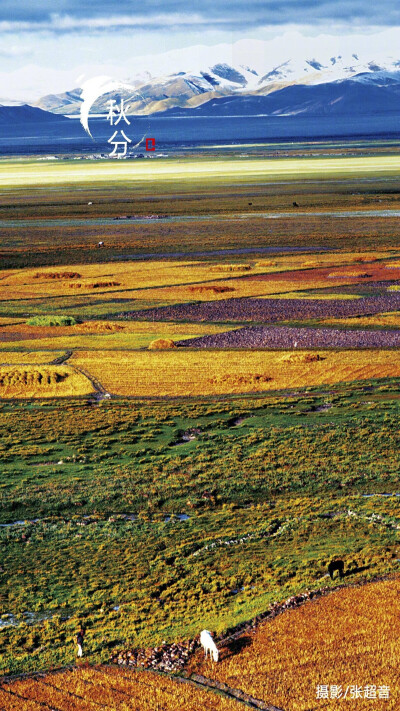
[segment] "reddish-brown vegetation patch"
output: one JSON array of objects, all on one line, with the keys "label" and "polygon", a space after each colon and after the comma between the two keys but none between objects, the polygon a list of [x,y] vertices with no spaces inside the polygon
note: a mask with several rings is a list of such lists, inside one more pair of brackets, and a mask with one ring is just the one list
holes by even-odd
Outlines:
[{"label": "reddish-brown vegetation patch", "polygon": [[204,293],[206,292],[219,293],[232,292],[236,290],[232,287],[225,286],[219,285],[207,285],[205,286],[193,286],[189,287],[189,291],[192,292]]},{"label": "reddish-brown vegetation patch", "polygon": [[78,289],[82,288],[86,289],[105,288],[109,287],[120,286],[120,282],[112,281],[99,281],[97,282],[91,282],[85,283],[79,282],[70,284],[69,287],[71,288]]},{"label": "reddish-brown vegetation patch", "polygon": [[38,278],[47,279],[68,279],[81,278],[81,274],[74,272],[70,272],[66,271],[64,272],[37,272],[32,277],[36,279]]},{"label": "reddish-brown vegetation patch", "polygon": [[309,269],[303,269],[280,272],[275,272],[262,275],[252,275],[245,278],[249,280],[257,280],[280,281],[284,280],[296,282],[308,282],[311,280],[318,282],[324,279],[339,278],[348,279],[349,283],[353,283],[360,279],[367,281],[371,280],[380,281],[397,280],[399,276],[398,268],[391,267],[389,263],[375,262],[372,264],[368,264],[368,272],[361,272],[354,269],[354,266],[350,265],[339,267],[332,273],[332,267],[320,267]]}]

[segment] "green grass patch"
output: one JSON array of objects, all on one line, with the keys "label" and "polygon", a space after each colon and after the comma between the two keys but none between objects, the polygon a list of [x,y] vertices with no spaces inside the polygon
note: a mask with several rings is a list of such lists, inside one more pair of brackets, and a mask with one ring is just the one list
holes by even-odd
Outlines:
[{"label": "green grass patch", "polygon": [[51,326],[68,326],[75,325],[77,322],[74,317],[70,316],[60,315],[44,315],[33,317],[26,321],[27,325],[48,327]]},{"label": "green grass patch", "polygon": [[82,621],[87,625],[87,657],[92,662],[107,660],[115,646],[142,646],[194,635],[204,626],[222,631],[296,592],[327,585],[326,564],[333,555],[344,558],[349,582],[397,570],[398,497],[371,495],[398,491],[398,469],[400,390],[398,380],[379,380],[285,394],[169,402],[122,400],[103,400],[98,407],[78,398],[60,406],[57,402],[0,403],[2,481],[0,487],[1,523],[25,522],[0,527],[3,572],[0,576],[2,610],[14,624],[3,628],[0,667],[6,673],[73,662],[74,654],[73,633]]}]

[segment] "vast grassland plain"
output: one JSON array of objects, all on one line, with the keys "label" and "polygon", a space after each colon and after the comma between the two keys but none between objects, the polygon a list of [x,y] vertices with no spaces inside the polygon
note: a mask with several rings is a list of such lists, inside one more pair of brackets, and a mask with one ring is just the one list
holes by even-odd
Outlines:
[{"label": "vast grassland plain", "polygon": [[[120,709],[139,708],[232,709],[243,705],[238,699],[142,671],[107,666],[118,650],[146,648],[195,638],[204,627],[222,638],[238,624],[253,619],[290,597],[323,590],[327,595],[255,626],[250,637],[229,646],[221,641],[222,663],[205,665],[197,653],[185,673],[199,673],[289,711],[343,707],[347,701],[316,699],[316,685],[357,684],[391,687],[385,709],[397,708],[399,691],[394,620],[399,613],[399,380],[400,246],[398,235],[400,182],[397,145],[301,147],[296,158],[279,155],[192,156],[125,162],[0,160],[0,502],[0,674],[1,709]],[[85,667],[76,670],[74,637],[81,626],[85,627]],[[345,579],[328,578],[327,564],[338,557],[345,562]],[[14,680],[16,674],[61,669],[47,677]],[[354,708],[378,707],[376,700],[348,700]],[[346,347],[321,345],[317,338],[346,343]]]}]

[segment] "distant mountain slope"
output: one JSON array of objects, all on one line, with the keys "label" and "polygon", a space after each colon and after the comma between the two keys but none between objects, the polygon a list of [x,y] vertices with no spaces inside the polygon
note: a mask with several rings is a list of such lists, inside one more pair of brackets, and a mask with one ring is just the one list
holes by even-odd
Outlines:
[{"label": "distant mountain slope", "polygon": [[59,94],[51,94],[41,98],[36,104],[38,107],[50,112],[58,113],[60,109],[62,114],[69,114],[69,107],[72,107],[72,113],[77,113],[77,109],[82,101],[81,96],[82,90],[79,88]]},{"label": "distant mountain slope", "polygon": [[[157,114],[164,112],[167,116],[214,115],[255,115],[264,114],[274,116],[282,115],[293,116],[298,114],[311,116],[328,115],[370,115],[392,113],[400,110],[400,72],[377,71],[358,74],[351,78],[316,84],[291,84],[283,86],[277,83],[270,84],[268,93],[265,89],[254,91],[233,91],[223,87],[217,88],[211,84],[211,77],[191,78],[179,76],[171,77],[165,85],[160,81],[146,84],[141,87],[139,96],[127,91],[114,92],[103,95],[94,103],[91,109],[92,114],[107,112],[109,99],[114,99],[119,103],[122,97],[130,114],[140,115],[144,113]],[[42,98],[42,103],[51,112],[75,115],[79,114],[81,102],[80,89],[68,93],[69,99],[68,104],[62,104],[62,98],[67,94]],[[26,107],[4,107],[14,111],[17,108],[26,110]]]},{"label": "distant mountain slope", "polygon": [[70,121],[63,116],[58,116],[48,111],[43,110],[39,108],[25,104],[20,106],[8,106],[0,105],[0,125],[18,126],[22,126],[26,124],[45,124],[57,122],[59,125]]},{"label": "distant mountain slope", "polygon": [[[235,43],[211,46],[199,45],[178,50],[135,58],[129,67],[124,68],[124,82],[132,85],[132,91],[103,95],[93,104],[92,113],[106,113],[110,98],[124,98],[125,103],[130,103],[130,113],[138,115],[157,113],[175,108],[192,109],[224,97],[268,96],[290,87],[333,86],[331,99],[328,90],[320,101],[328,104],[332,101],[342,101],[333,85],[353,79],[363,84],[387,87],[399,84],[400,62],[400,51],[397,40],[384,41],[385,33],[367,38],[358,35],[346,37],[330,36],[305,37],[293,32],[270,40],[241,40]],[[82,101],[82,91],[79,87],[68,91],[43,96],[35,105],[43,109],[66,115],[78,115]],[[378,95],[371,94],[371,106],[376,96],[384,112],[387,97],[385,93]],[[359,94],[363,102],[366,94]],[[289,114],[294,109],[288,104]]]},{"label": "distant mountain slope", "polygon": [[236,116],[264,114],[270,116],[294,116],[301,115],[310,117],[344,115],[373,115],[400,112],[400,72],[396,79],[390,77],[387,84],[368,81],[365,75],[352,79],[316,85],[292,85],[266,95],[246,95],[215,98],[195,108],[172,108],[165,113],[166,116]]}]

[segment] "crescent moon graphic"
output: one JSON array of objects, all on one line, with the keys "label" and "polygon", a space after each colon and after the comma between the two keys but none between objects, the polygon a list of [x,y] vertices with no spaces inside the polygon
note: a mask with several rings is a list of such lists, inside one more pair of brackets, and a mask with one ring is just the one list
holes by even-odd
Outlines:
[{"label": "crescent moon graphic", "polygon": [[89,126],[89,115],[91,107],[98,98],[104,94],[114,91],[124,89],[137,93],[135,89],[131,84],[119,81],[116,80],[108,76],[97,76],[86,81],[81,87],[82,91],[81,95],[83,100],[80,110],[80,122],[87,133],[93,139]]}]

